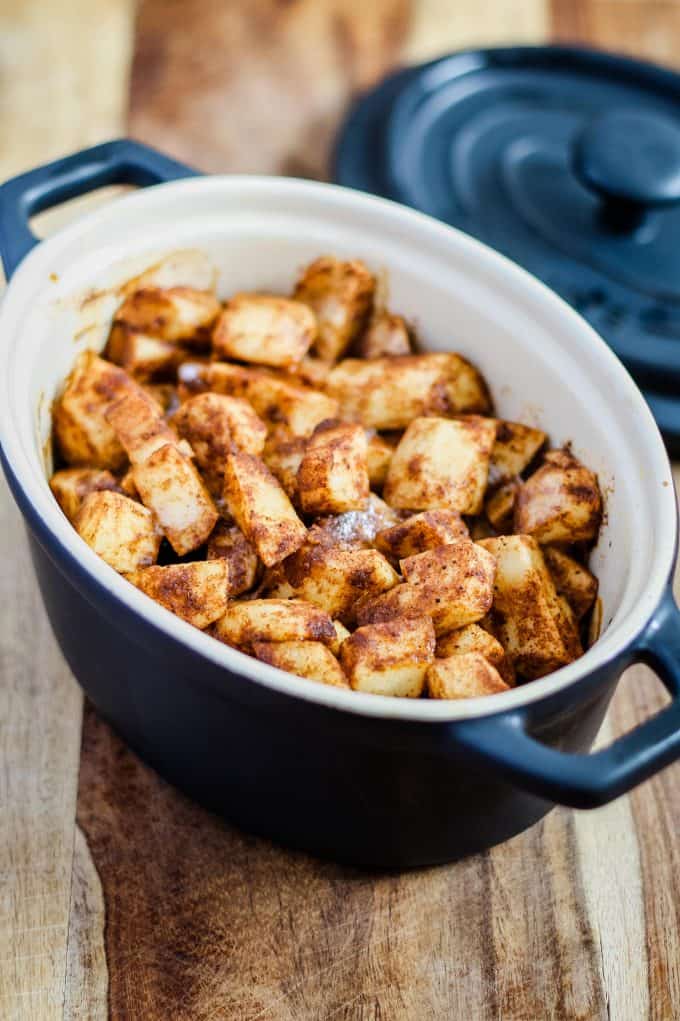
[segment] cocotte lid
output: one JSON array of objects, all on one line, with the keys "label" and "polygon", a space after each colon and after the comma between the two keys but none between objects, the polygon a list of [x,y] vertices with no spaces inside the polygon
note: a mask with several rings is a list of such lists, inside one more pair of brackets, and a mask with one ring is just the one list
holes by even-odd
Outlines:
[{"label": "cocotte lid", "polygon": [[334,159],[334,176],[338,183],[399,200],[472,234],[528,269],[575,307],[606,340],[639,382],[671,449],[680,453],[680,75],[653,65],[598,51],[568,47],[516,47],[464,51],[395,73],[355,104],[340,133]]}]

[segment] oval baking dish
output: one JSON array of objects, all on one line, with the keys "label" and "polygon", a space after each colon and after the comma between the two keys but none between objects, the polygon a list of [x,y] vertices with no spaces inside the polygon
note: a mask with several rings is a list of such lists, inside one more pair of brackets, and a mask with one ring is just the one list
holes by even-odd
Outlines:
[{"label": "oval baking dish", "polygon": [[[0,313],[0,438],[5,473],[26,521],[34,564],[54,633],[74,673],[97,707],[140,755],[178,786],[247,830],[339,860],[381,866],[411,866],[447,861],[492,845],[529,826],[557,803],[586,807],[608,802],[680,756],[680,618],[669,588],[676,551],[676,506],[668,457],[649,410],[624,368],[583,320],[543,285],[502,257],[456,230],[387,201],[333,186],[279,178],[203,177],[137,143],[119,141],[96,147],[14,179],[0,188],[0,250],[10,282]],[[572,442],[574,453],[598,473],[607,503],[605,522],[592,558],[603,604],[603,635],[581,659],[550,675],[501,695],[452,702],[387,698],[338,689],[296,678],[214,641],[135,590],[87,548],[63,515],[48,489],[44,452],[50,435],[50,403],[81,349],[104,346],[113,287],[175,249],[200,249],[218,266],[218,294],[248,289],[289,290],[298,267],[325,252],[362,259],[388,282],[390,307],[415,321],[424,349],[458,351],[474,360],[490,383],[501,416],[542,423],[555,445]],[[656,668],[673,699],[661,713],[598,753],[587,754],[623,669],[638,660]],[[28,229],[29,215],[77,194],[117,181],[154,186],[102,207],[38,246]]]}]

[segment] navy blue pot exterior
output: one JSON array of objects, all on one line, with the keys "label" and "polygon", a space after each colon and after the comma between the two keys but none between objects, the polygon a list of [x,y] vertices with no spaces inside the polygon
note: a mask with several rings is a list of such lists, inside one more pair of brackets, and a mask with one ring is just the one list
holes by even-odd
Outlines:
[{"label": "navy blue pot exterior", "polygon": [[[138,754],[178,787],[248,831],[340,861],[380,867],[407,867],[445,862],[487,848],[529,827],[557,802],[587,808],[608,802],[680,756],[680,616],[669,587],[658,608],[629,648],[567,688],[518,710],[502,710],[489,716],[449,723],[428,723],[368,717],[332,709],[273,690],[208,661],[140,616],[86,571],[38,515],[0,450],[5,475],[28,526],[33,560],[53,630],[72,671],[99,710]],[[193,171],[137,143],[126,140],[104,144],[20,176],[0,187],[0,252],[8,277],[36,240],[28,226],[29,215],[101,184],[126,181],[143,185],[189,175]],[[671,693],[672,704],[603,751],[587,755],[622,670],[637,659],[653,665]]]},{"label": "navy blue pot exterior", "polygon": [[[140,756],[174,784],[243,829],[343,862],[384,867],[404,867],[446,862],[496,844],[530,826],[550,810],[552,802],[528,794],[506,781],[494,766],[475,759],[466,744],[457,742],[457,724],[424,724],[368,718],[338,712],[273,691],[212,664],[143,621],[92,582],[92,602],[71,583],[31,535],[33,561],[53,630],[72,671],[101,713]],[[587,752],[600,725],[619,671],[611,670],[585,680],[576,706],[572,691],[530,708],[531,728],[545,741],[568,752]]]}]

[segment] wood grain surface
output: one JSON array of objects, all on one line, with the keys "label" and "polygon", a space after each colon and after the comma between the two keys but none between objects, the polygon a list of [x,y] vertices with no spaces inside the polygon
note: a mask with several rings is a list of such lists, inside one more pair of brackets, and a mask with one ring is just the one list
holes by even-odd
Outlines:
[{"label": "wood grain surface", "polygon": [[[301,1021],[336,1019],[371,1021],[601,1019],[680,1019],[680,769],[673,767],[613,804],[591,814],[556,809],[543,823],[490,852],[454,865],[396,876],[350,871],[242,835],[187,801],[135,758],[88,707],[82,727],[82,698],[55,646],[30,573],[19,518],[3,485],[0,495],[0,551],[3,555],[0,702],[0,1019],[11,1019]],[[123,131],[128,93],[131,132],[207,170],[250,170],[326,176],[333,132],[349,100],[390,68],[462,45],[558,38],[616,48],[677,64],[680,38],[679,4],[657,0],[378,0],[229,0],[50,0],[0,0],[1,176]],[[661,707],[666,697],[649,671],[634,667],[620,685],[599,739],[604,744]],[[71,210],[51,215],[42,228],[52,230]]]},{"label": "wood grain surface", "polygon": [[[100,1010],[83,981],[79,988],[68,981],[79,938],[77,885],[82,855],[75,841],[75,818],[83,697],[63,662],[51,634],[29,564],[27,547],[18,514],[2,479],[0,483],[0,550],[2,554],[0,652],[0,1016],[3,1021],[57,1021],[65,1016],[65,1005],[87,998],[84,1013],[68,1012],[70,1017],[96,1018],[98,1010],[106,1013],[106,994],[99,995]],[[133,0],[50,0],[50,4],[2,0],[0,7],[0,175],[2,179],[44,161],[119,133],[123,127],[133,26]],[[96,888],[96,873],[88,874],[88,889]],[[47,225],[55,226],[60,220],[51,217]]]},{"label": "wood grain surface", "polygon": [[606,49],[611,49],[676,67],[680,61],[678,42],[680,38],[680,4],[675,0],[552,0],[552,34],[555,41],[582,43]]},{"label": "wood grain surface", "polygon": [[137,22],[136,46],[131,83],[130,127],[132,134],[205,171],[278,173],[324,178],[328,176],[328,159],[336,128],[352,96],[368,88],[390,69],[405,62],[426,59],[460,45],[508,41],[537,41],[545,35],[547,10],[543,0],[493,0],[482,13],[478,0],[370,0],[299,0],[287,3],[271,0],[223,4],[216,0],[141,0]]}]

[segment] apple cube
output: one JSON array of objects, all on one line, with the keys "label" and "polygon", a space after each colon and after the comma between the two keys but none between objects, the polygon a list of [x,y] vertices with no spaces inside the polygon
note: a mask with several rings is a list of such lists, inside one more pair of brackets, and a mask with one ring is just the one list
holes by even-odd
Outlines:
[{"label": "apple cube", "polygon": [[441,658],[474,652],[479,653],[495,668],[508,686],[512,686],[515,680],[512,665],[508,659],[500,642],[491,634],[478,624],[470,624],[462,628],[449,633],[440,637],[437,642],[436,655]]},{"label": "apple cube", "polygon": [[367,443],[365,431],[358,425],[329,420],[317,426],[307,443],[297,475],[297,490],[302,511],[310,515],[337,514],[352,510],[362,510],[366,505],[369,494],[369,482],[367,466]]},{"label": "apple cube", "polygon": [[375,313],[368,326],[356,344],[354,349],[358,357],[366,359],[407,355],[412,352],[410,333],[407,323],[402,316],[383,312]]},{"label": "apple cube", "polygon": [[488,522],[496,532],[503,533],[512,531],[517,494],[521,483],[518,479],[514,479],[502,485],[489,496],[485,502],[484,511]]},{"label": "apple cube", "polygon": [[480,652],[469,652],[436,660],[427,670],[427,691],[430,698],[443,699],[455,699],[475,697],[501,693],[511,690],[501,677],[498,671]]},{"label": "apple cube", "polygon": [[580,654],[580,642],[574,627],[565,615],[538,543],[533,537],[524,535],[511,535],[481,540],[479,544],[497,558],[497,569],[491,618],[492,630],[501,643],[519,676],[528,680],[540,677],[569,663]]},{"label": "apple cube", "polygon": [[226,560],[213,560],[160,566],[153,566],[137,572],[130,579],[141,591],[185,621],[200,629],[204,629],[226,613],[228,602],[229,566]]},{"label": "apple cube", "polygon": [[540,430],[516,422],[497,420],[497,430],[489,468],[489,486],[496,486],[508,481],[521,474],[530,463],[547,440],[546,434]]},{"label": "apple cube", "polygon": [[214,625],[214,635],[225,643],[235,647],[249,649],[257,642],[317,641],[330,646],[336,641],[336,633],[330,618],[320,607],[299,599],[254,599],[229,603],[225,613]]},{"label": "apple cube", "polygon": [[314,314],[307,304],[290,299],[271,295],[242,293],[234,296],[229,300],[217,321],[212,338],[213,351],[218,359],[234,359],[259,364],[280,367],[289,367],[299,363],[316,337],[317,326]]},{"label": "apple cube", "polygon": [[155,526],[152,514],[143,506],[116,492],[104,490],[91,492],[84,499],[73,523],[79,535],[103,560],[121,574],[132,573],[141,567],[153,564],[157,558],[161,537]]},{"label": "apple cube", "polygon": [[155,400],[140,389],[128,394],[110,407],[106,414],[107,420],[113,428],[118,439],[124,448],[133,466],[146,460],[156,451],[167,444],[177,445],[178,437],[165,420],[161,408]]},{"label": "apple cube", "polygon": [[301,677],[336,687],[349,688],[349,683],[337,659],[326,645],[315,641],[288,641],[284,642],[254,642],[253,647],[254,655],[261,661]]},{"label": "apple cube", "polygon": [[375,540],[376,547],[382,552],[395,560],[399,560],[469,537],[467,526],[458,512],[449,510],[432,510],[416,514],[378,533]]},{"label": "apple cube", "polygon": [[444,508],[466,514],[477,514],[481,511],[487,482],[489,461],[496,428],[494,420],[471,416],[463,420],[421,417],[415,419],[407,428],[392,458],[384,489],[384,499],[394,507],[416,510],[439,509]]},{"label": "apple cube", "polygon": [[171,372],[177,367],[183,352],[174,344],[130,328],[122,323],[114,323],[107,344],[105,354],[108,359],[121,367],[137,380],[142,381],[151,380],[155,375]]},{"label": "apple cube", "polygon": [[315,546],[306,555],[293,557],[291,562],[284,565],[287,579],[293,587],[297,596],[323,607],[330,616],[346,623],[353,621],[358,599],[377,595],[393,587],[398,581],[398,576],[390,564],[377,550],[369,549]]},{"label": "apple cube", "polygon": [[271,566],[278,563],[297,550],[305,540],[308,531],[297,515],[284,489],[262,461],[251,455],[240,452],[234,452],[225,459],[224,479],[225,483],[224,496],[231,514],[239,527],[266,566]]},{"label": "apple cube", "polygon": [[61,396],[55,403],[53,414],[54,433],[58,448],[66,462],[73,465],[84,465],[117,471],[126,464],[126,455],[114,429],[106,417],[108,410],[125,395],[137,390],[136,384],[122,369],[100,358],[92,352],[86,351],[79,356]]},{"label": "apple cube", "polygon": [[380,695],[417,698],[422,694],[428,667],[434,660],[435,640],[432,622],[427,618],[421,618],[374,624],[359,628],[343,642],[340,652],[340,661],[353,690]]},{"label": "apple cube", "polygon": [[231,450],[237,448],[255,456],[261,453],[266,437],[267,429],[248,402],[242,399],[213,393],[204,393],[191,398],[182,404],[174,416],[172,421],[179,434],[191,445],[198,465],[212,494],[217,497],[221,495],[224,485],[224,463]]},{"label": "apple cube", "polygon": [[204,344],[210,328],[220,312],[220,305],[213,292],[180,286],[162,288],[150,285],[131,292],[116,313],[114,324],[123,324],[128,328],[166,341]]},{"label": "apple cube", "polygon": [[228,565],[229,584],[228,591],[230,596],[237,596],[252,589],[255,585],[260,565],[256,552],[237,526],[220,519],[208,539],[207,560],[224,560]]},{"label": "apple cube", "polygon": [[133,479],[144,505],[152,511],[161,529],[177,554],[182,556],[201,546],[209,537],[218,519],[218,514],[210,496],[192,463],[173,444],[165,444],[144,461],[133,466]]},{"label": "apple cube", "polygon": [[118,486],[116,479],[108,470],[92,468],[71,468],[58,471],[51,477],[49,485],[62,510],[68,519],[73,521],[85,498],[89,493],[104,490],[116,490]]},{"label": "apple cube", "polygon": [[361,330],[371,312],[375,288],[375,279],[363,263],[358,260],[343,262],[331,257],[321,257],[307,267],[297,284],[294,294],[295,299],[306,303],[314,312],[318,325],[318,335],[315,345],[316,352],[320,358],[328,362],[334,361],[340,357]]},{"label": "apple cube", "polygon": [[360,625],[404,618],[428,616],[432,619],[436,633],[440,635],[482,619],[492,606],[495,569],[495,558],[480,546],[467,540],[459,541],[401,560],[405,582],[374,598],[362,599],[357,608],[357,619]]},{"label": "apple cube", "polygon": [[602,518],[602,499],[596,475],[583,465],[566,450],[554,450],[545,455],[543,465],[524,482],[518,492],[515,515],[515,532],[531,535],[542,544],[558,542],[576,543],[593,541],[598,533]]},{"label": "apple cube", "polygon": [[571,608],[577,620],[581,620],[593,605],[597,597],[598,589],[598,580],[586,567],[567,554],[557,549],[546,547],[544,551],[544,557],[559,596],[563,596]]}]

